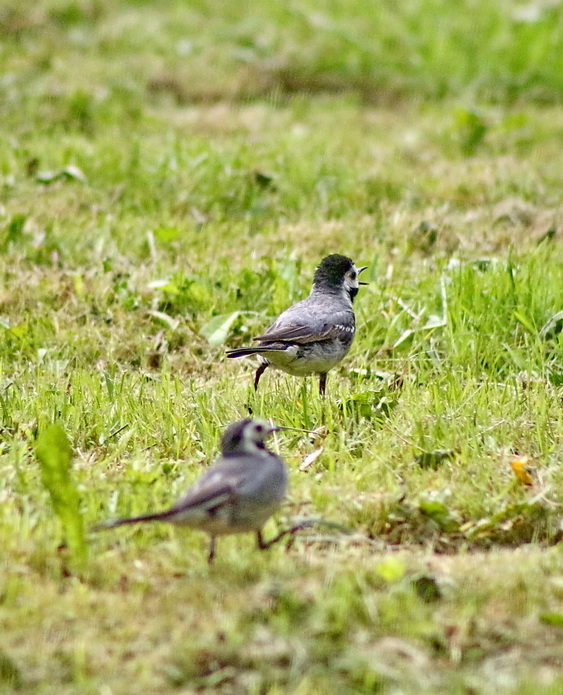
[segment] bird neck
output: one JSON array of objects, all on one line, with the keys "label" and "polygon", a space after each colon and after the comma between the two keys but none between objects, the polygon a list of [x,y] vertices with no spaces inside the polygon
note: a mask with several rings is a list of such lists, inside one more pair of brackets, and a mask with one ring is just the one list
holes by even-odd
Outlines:
[{"label": "bird neck", "polygon": [[233,457],[244,455],[257,455],[261,456],[265,454],[270,453],[262,442],[238,442],[235,446],[229,447],[223,447],[222,454],[224,457],[235,456]]},{"label": "bird neck", "polygon": [[315,283],[311,291],[310,296],[317,296],[321,295],[325,296],[330,295],[334,297],[343,299],[348,305],[352,306],[354,297],[357,293],[357,289],[354,293],[343,284],[337,285],[325,283]]}]

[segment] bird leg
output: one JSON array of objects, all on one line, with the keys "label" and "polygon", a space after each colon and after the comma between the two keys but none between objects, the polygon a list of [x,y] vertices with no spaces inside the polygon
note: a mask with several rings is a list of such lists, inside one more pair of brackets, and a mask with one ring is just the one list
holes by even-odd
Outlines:
[{"label": "bird leg", "polygon": [[258,384],[262,375],[267,368],[269,364],[265,363],[264,363],[260,365],[255,374],[254,385],[254,389],[256,392],[258,388]]},{"label": "bird leg", "polygon": [[213,564],[214,558],[215,556],[216,538],[215,536],[211,536],[209,553],[208,556],[208,563],[209,565]]},{"label": "bird leg", "polygon": [[319,392],[320,396],[324,397],[326,392],[327,373],[320,373],[319,376]]},{"label": "bird leg", "polygon": [[271,540],[267,541],[264,540],[261,530],[257,532],[258,549],[263,550],[267,549],[278,542],[283,538],[288,535],[292,536],[296,532],[312,526],[314,522],[310,521],[306,521],[281,532]]}]

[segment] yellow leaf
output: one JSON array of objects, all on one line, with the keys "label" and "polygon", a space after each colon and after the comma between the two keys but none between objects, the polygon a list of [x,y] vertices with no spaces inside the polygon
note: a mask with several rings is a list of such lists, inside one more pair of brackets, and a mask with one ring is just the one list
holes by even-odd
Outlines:
[{"label": "yellow leaf", "polygon": [[534,484],[533,471],[529,464],[529,460],[527,456],[521,456],[512,460],[510,464],[517,480],[520,483],[527,486],[531,486]]}]

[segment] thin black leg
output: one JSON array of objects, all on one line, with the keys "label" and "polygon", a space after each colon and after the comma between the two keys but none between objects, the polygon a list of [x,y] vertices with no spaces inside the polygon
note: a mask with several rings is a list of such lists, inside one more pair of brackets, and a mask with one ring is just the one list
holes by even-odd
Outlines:
[{"label": "thin black leg", "polygon": [[213,564],[214,559],[215,555],[216,537],[215,536],[211,536],[209,553],[208,558],[208,563],[209,565]]},{"label": "thin black leg", "polygon": [[320,373],[319,376],[319,392],[322,397],[324,397],[326,392],[327,373]]},{"label": "thin black leg", "polygon": [[311,521],[306,521],[281,532],[271,540],[267,541],[264,540],[261,530],[257,532],[257,542],[259,550],[264,550],[269,548],[278,542],[287,535],[292,535],[299,531],[312,526],[315,523]]},{"label": "thin black leg", "polygon": [[268,365],[267,363],[262,363],[259,367],[256,372],[254,382],[254,390],[257,391],[259,382],[262,375],[266,369],[267,369]]}]

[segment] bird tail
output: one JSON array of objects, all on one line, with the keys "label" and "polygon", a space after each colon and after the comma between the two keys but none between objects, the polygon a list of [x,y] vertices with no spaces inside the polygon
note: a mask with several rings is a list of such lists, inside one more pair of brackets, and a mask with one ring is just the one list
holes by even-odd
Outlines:
[{"label": "bird tail", "polygon": [[96,531],[110,529],[125,525],[130,525],[138,523],[153,521],[167,521],[172,515],[170,511],[163,512],[143,515],[135,517],[119,519],[100,523],[95,525],[92,530]]},{"label": "bird tail", "polygon": [[226,351],[226,356],[229,358],[237,358],[260,353],[264,352],[264,348],[258,347],[247,347],[245,348],[240,348],[230,349]]},{"label": "bird tail", "polygon": [[275,346],[267,346],[263,345],[258,347],[251,347],[237,348],[226,350],[226,356],[229,358],[236,358],[243,357],[251,355],[260,354],[268,352],[279,352],[286,348],[279,345],[279,344]]}]

